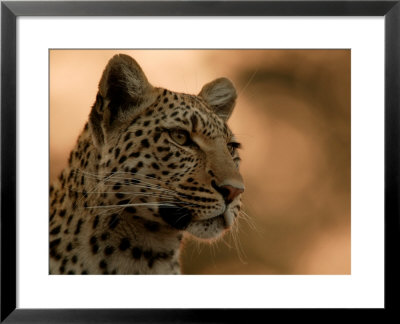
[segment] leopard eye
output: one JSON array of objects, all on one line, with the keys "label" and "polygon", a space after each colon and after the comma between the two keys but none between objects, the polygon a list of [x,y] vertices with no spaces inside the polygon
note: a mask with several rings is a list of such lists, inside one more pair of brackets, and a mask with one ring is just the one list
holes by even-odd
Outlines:
[{"label": "leopard eye", "polygon": [[236,149],[241,147],[241,144],[236,142],[231,142],[227,144],[227,145],[228,150],[233,157],[234,154]]},{"label": "leopard eye", "polygon": [[173,129],[175,130],[170,130],[169,133],[170,136],[177,144],[182,146],[189,145],[191,142],[190,136],[188,132],[184,130],[178,129]]}]

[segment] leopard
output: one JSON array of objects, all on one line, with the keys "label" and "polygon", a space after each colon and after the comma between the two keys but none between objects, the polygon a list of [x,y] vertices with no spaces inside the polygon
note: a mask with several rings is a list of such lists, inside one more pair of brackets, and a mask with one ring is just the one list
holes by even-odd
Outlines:
[{"label": "leopard", "polygon": [[181,254],[186,238],[207,242],[215,242],[236,226],[244,190],[244,181],[239,169],[240,160],[239,151],[241,145],[227,124],[236,103],[237,93],[233,83],[227,78],[219,78],[204,85],[197,95],[175,92],[151,85],[142,69],[134,58],[125,54],[116,54],[108,61],[101,75],[96,96],[87,120],[69,156],[67,165],[49,186],[49,274],[129,274],[183,274],[181,267]]}]

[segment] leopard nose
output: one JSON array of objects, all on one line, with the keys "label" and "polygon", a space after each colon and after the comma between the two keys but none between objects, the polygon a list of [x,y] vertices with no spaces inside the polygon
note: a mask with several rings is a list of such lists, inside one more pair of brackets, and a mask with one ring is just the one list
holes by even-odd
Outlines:
[{"label": "leopard nose", "polygon": [[230,185],[226,185],[221,187],[222,188],[226,191],[227,195],[223,195],[226,203],[228,204],[232,202],[238,195],[244,192],[244,189],[240,188],[237,188]]},{"label": "leopard nose", "polygon": [[226,204],[228,204],[232,202],[238,195],[244,192],[244,189],[242,188],[235,187],[231,185],[225,185],[219,186],[213,181],[212,185],[223,197],[225,201]]}]

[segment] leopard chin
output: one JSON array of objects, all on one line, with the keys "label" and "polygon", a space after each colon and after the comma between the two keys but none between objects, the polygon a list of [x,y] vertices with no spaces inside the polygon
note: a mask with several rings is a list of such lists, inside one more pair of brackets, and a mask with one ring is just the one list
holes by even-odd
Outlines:
[{"label": "leopard chin", "polygon": [[224,215],[219,215],[210,219],[194,221],[190,223],[186,229],[187,232],[198,239],[201,239],[209,241],[210,240],[216,239],[222,236],[227,229],[225,224]]},{"label": "leopard chin", "polygon": [[234,214],[228,209],[225,212],[217,216],[208,219],[202,220],[192,221],[185,230],[193,236],[199,239],[210,241],[217,239],[221,237],[233,226],[235,218]]}]

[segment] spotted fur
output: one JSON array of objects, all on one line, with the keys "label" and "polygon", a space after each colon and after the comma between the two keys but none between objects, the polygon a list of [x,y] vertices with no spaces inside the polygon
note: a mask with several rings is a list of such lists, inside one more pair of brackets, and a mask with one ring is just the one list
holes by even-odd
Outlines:
[{"label": "spotted fur", "polygon": [[180,274],[179,254],[184,234],[207,240],[216,239],[232,226],[240,210],[240,198],[244,188],[243,181],[239,171],[238,144],[226,123],[233,109],[237,93],[229,80],[222,78],[205,85],[198,95],[183,94],[152,86],[139,66],[131,57],[121,54],[113,57],[106,66],[99,84],[99,90],[88,121],[79,137],[76,145],[70,154],[67,167],[50,187],[49,249],[51,274]]}]

